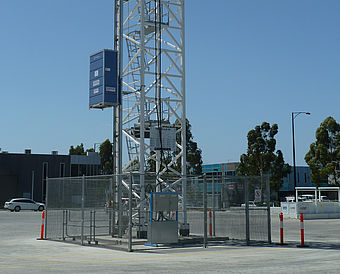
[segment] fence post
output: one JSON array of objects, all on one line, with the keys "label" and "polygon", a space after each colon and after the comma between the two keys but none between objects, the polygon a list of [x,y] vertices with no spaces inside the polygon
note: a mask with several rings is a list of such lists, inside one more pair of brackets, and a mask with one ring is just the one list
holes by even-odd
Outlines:
[{"label": "fence post", "polygon": [[63,210],[63,217],[62,232],[62,238],[64,242],[65,240],[65,210]]},{"label": "fence post", "polygon": [[[111,194],[112,196],[110,198],[110,205],[112,209],[110,211],[112,215],[112,217],[110,214],[110,233],[112,237],[115,235],[115,230],[116,212],[116,204],[117,200],[116,193],[116,189],[117,183],[115,177],[114,179],[114,175],[112,175],[111,182]],[[111,200],[113,200],[112,204],[111,201]]]},{"label": "fence post", "polygon": [[99,243],[97,242],[95,237],[96,233],[95,229],[96,227],[96,223],[95,222],[96,216],[95,215],[96,211],[94,209],[93,214],[93,240],[96,245]]},{"label": "fence post", "polygon": [[84,194],[85,190],[84,192],[85,184],[85,177],[83,174],[82,179],[82,188],[81,205],[82,214],[81,225],[81,244],[82,246],[84,244],[83,240],[84,242]]},{"label": "fence post", "polygon": [[88,240],[88,243],[91,244],[92,240],[92,209],[90,212],[90,236]]},{"label": "fence post", "polygon": [[209,213],[209,236],[212,236],[213,234],[213,232],[212,229],[213,231],[212,226],[212,212],[210,208]]},{"label": "fence post", "polygon": [[266,192],[267,200],[266,198],[267,208],[267,222],[268,240],[269,245],[271,242],[271,221],[270,204],[270,180],[269,176],[267,176],[266,181]]},{"label": "fence post", "polygon": [[213,236],[215,236],[215,184],[214,175],[212,178],[212,205],[213,203],[212,210],[212,224],[213,232]]},{"label": "fence post", "polygon": [[113,182],[113,178],[110,178],[109,191],[108,195],[108,199],[107,204],[108,202],[107,210],[109,217],[108,216],[109,220],[109,235],[112,236],[112,214],[111,216],[112,205],[111,201],[113,196],[112,192],[113,192],[112,188]]},{"label": "fence post", "polygon": [[244,182],[245,196],[245,208],[246,226],[246,244],[249,245],[250,237],[249,220],[249,183],[246,179]]},{"label": "fence post", "polygon": [[129,194],[128,192],[129,198],[129,205],[128,203],[129,209],[128,216],[129,220],[128,222],[129,226],[128,231],[128,251],[131,252],[132,250],[132,175],[130,172],[129,189]]},{"label": "fence post", "polygon": [[68,210],[65,211],[66,216],[65,221],[65,234],[67,238],[68,235],[68,221],[70,218],[70,211]]},{"label": "fence post", "polygon": [[123,211],[122,204],[122,174],[118,174],[117,179],[118,187],[117,194],[118,212],[118,237],[121,238],[123,233],[122,228],[122,209]]},{"label": "fence post", "polygon": [[[187,220],[187,178],[186,169],[182,170],[182,194],[183,198],[182,202],[183,220],[183,228],[189,230],[189,226]],[[190,234],[186,235],[189,236],[189,235]],[[188,232],[189,234],[189,231]]]},{"label": "fence post", "polygon": [[221,207],[223,210],[224,206],[224,173],[222,173],[222,177],[221,188],[221,201],[220,205],[221,203]]},{"label": "fence post", "polygon": [[203,195],[204,219],[204,238],[203,245],[205,249],[207,246],[207,185],[206,176],[204,176],[203,179]]}]

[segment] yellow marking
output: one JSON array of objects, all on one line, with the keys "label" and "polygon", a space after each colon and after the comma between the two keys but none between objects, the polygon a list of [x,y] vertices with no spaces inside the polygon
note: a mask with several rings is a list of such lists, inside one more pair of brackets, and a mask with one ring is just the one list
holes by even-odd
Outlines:
[{"label": "yellow marking", "polygon": [[[175,254],[162,255],[158,254],[154,254],[151,256],[133,257],[105,259],[94,259],[74,261],[51,262],[37,263],[18,264],[14,265],[4,265],[0,266],[0,268],[13,268],[18,267],[37,266],[54,265],[67,264],[78,263],[101,262],[124,261],[144,259],[165,258],[177,257],[185,255],[187,256],[196,255],[220,254],[231,253],[253,252],[258,251],[283,250],[289,250],[289,248],[282,248],[269,248],[247,249],[236,249],[224,251],[218,251],[190,252],[186,252]],[[111,253],[94,253],[97,254],[113,254]],[[84,255],[91,255],[89,254],[81,254]],[[48,257],[54,257],[53,255]],[[59,256],[54,256],[57,257]],[[41,258],[43,257],[38,257]]]},{"label": "yellow marking", "polygon": [[104,255],[115,254],[112,252],[108,252],[106,253],[86,253],[72,254],[56,255],[41,256],[23,257],[10,257],[5,259],[8,260],[23,260],[32,259],[49,258],[55,258],[70,257],[83,256],[100,255]]}]

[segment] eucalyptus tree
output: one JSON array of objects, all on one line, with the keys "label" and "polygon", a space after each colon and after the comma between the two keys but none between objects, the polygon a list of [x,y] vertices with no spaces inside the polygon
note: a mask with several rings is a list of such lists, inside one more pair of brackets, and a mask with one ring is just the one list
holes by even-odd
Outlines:
[{"label": "eucalyptus tree", "polygon": [[113,170],[113,161],[112,148],[112,144],[109,139],[107,139],[100,145],[99,150],[99,155],[101,159],[101,164],[102,170],[104,174],[112,174]]},{"label": "eucalyptus tree", "polygon": [[290,171],[290,167],[284,160],[281,150],[276,150],[276,141],[275,136],[278,132],[278,126],[276,123],[271,126],[268,122],[264,122],[260,125],[256,125],[254,129],[250,130],[247,135],[248,145],[247,153],[240,156],[240,163],[237,169],[237,175],[258,176],[262,177],[266,174],[270,174],[270,185],[272,190],[277,191],[282,187],[283,179]]},{"label": "eucalyptus tree", "polygon": [[69,154],[70,155],[86,155],[86,152],[85,152],[83,143],[80,143],[82,144],[75,146],[77,147],[71,146],[70,145]]},{"label": "eucalyptus tree", "polygon": [[305,156],[305,160],[309,166],[311,170],[311,178],[314,183],[319,186],[323,183],[329,183],[337,185],[340,185],[339,162],[340,164],[340,124],[332,117],[327,117],[320,125],[315,134],[316,141],[311,144],[309,150]]}]

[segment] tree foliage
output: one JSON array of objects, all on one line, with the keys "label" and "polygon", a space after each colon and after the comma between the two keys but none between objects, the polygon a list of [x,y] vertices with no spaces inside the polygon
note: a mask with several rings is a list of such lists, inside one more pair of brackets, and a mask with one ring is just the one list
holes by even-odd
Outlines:
[{"label": "tree foliage", "polygon": [[[99,155],[101,159],[101,169],[104,174],[111,174],[113,170],[113,162],[112,149],[112,145],[109,139],[106,139],[100,146],[99,150]],[[76,146],[77,147],[71,146],[70,145],[69,154],[70,155],[87,155],[87,152],[95,152],[94,148],[89,148],[85,150],[84,145],[82,142],[81,144]]]},{"label": "tree foliage", "polygon": [[[151,158],[150,157],[147,161],[147,164],[146,171],[151,172],[155,172],[156,170],[156,161]],[[162,163],[163,163],[167,165],[171,162],[172,158],[172,153],[164,150],[163,155],[161,155],[162,159]],[[154,157],[156,157],[156,152],[152,150],[150,154]]]},{"label": "tree foliage", "polygon": [[86,151],[85,151],[83,143],[80,143],[82,144],[75,146],[77,147],[71,146],[70,145],[69,154],[70,155],[86,155],[88,151],[89,152],[94,152],[94,149],[92,148],[86,149]]},{"label": "tree foliage", "polygon": [[310,149],[305,156],[305,160],[309,166],[311,170],[311,178],[314,183],[319,186],[323,183],[328,182],[328,177],[333,178],[335,184],[340,185],[340,177],[337,171],[339,167],[340,159],[340,124],[332,117],[327,117],[320,125],[320,126],[316,131],[316,141],[310,145]]},{"label": "tree foliage", "polygon": [[[198,146],[197,142],[196,142],[192,139],[194,139],[191,129],[192,127],[188,119],[186,119],[186,146],[187,144],[186,153],[186,158],[187,174],[200,175],[202,172],[202,151]],[[181,135],[179,131],[176,136],[176,139],[177,143],[181,144]],[[178,160],[177,165],[177,170],[181,172],[181,165],[180,160]],[[179,120],[176,120],[175,124],[179,124]]]},{"label": "tree foliage", "polygon": [[276,143],[275,136],[278,132],[278,125],[274,123],[271,127],[268,122],[263,122],[261,126],[257,125],[254,129],[250,130],[247,135],[248,145],[247,153],[240,156],[240,163],[237,169],[237,174],[251,176],[262,176],[265,174],[270,174],[270,181],[271,189],[278,191],[282,185],[283,179],[290,171],[290,166],[284,162],[283,153],[279,150],[275,151],[276,147]]},{"label": "tree foliage", "polygon": [[74,149],[74,146],[70,146],[69,153],[69,155],[86,155],[86,152],[85,152],[83,143],[79,144],[81,145],[77,145]]},{"label": "tree foliage", "polygon": [[113,161],[112,148],[112,144],[109,139],[106,139],[100,146],[99,151],[99,155],[101,159],[101,164],[103,173],[106,174],[112,174],[113,172]]}]

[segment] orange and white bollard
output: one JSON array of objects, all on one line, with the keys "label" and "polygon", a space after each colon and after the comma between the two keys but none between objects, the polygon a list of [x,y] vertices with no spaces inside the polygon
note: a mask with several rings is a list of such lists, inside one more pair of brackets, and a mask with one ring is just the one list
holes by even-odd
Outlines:
[{"label": "orange and white bollard", "polygon": [[44,232],[45,218],[45,209],[42,213],[42,217],[41,230],[41,234],[40,239],[44,239]]},{"label": "orange and white bollard", "polygon": [[212,213],[210,208],[209,213],[209,235],[212,236]]},{"label": "orange and white bollard", "polygon": [[283,235],[283,215],[282,211],[279,215],[280,219],[280,245],[283,245],[284,244]]},{"label": "orange and white bollard", "polygon": [[300,213],[300,222],[301,238],[301,245],[299,246],[303,247],[304,245],[304,226],[303,213]]}]

